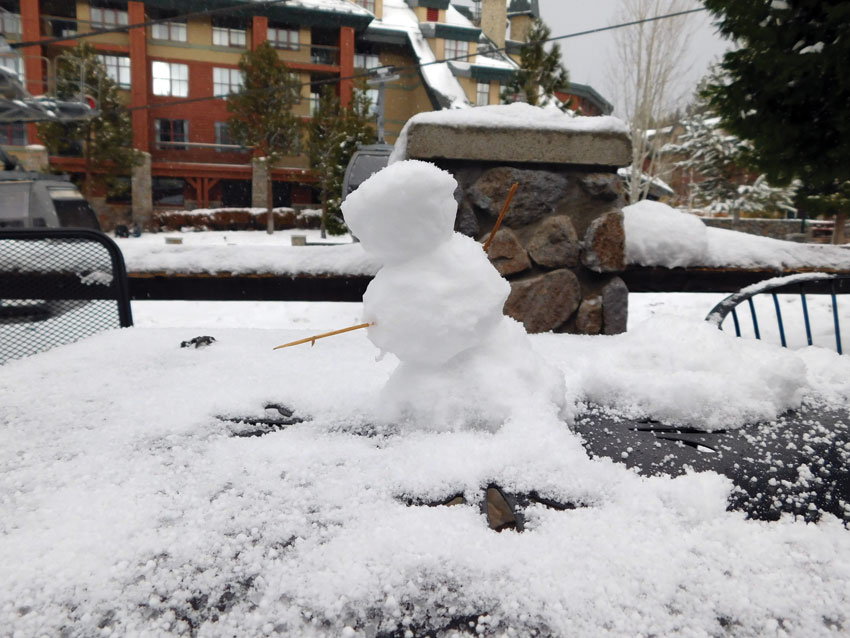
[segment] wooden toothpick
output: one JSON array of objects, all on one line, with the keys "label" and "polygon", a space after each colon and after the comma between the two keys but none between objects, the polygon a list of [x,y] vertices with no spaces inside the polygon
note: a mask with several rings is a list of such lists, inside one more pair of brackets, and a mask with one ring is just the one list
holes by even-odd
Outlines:
[{"label": "wooden toothpick", "polygon": [[511,188],[498,218],[491,232],[489,237],[483,246],[484,252],[488,251],[489,247],[505,216],[512,199],[518,187],[518,183],[514,183]]},{"label": "wooden toothpick", "polygon": [[360,329],[368,328],[370,326],[375,324],[373,323],[363,323],[357,325],[317,335],[275,347],[274,350],[285,348],[306,343],[311,343],[311,345],[315,345],[316,340]]}]

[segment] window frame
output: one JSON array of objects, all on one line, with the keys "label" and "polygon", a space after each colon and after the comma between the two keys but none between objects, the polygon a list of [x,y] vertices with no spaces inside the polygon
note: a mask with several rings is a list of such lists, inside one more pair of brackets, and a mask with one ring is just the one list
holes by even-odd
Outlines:
[{"label": "window frame", "polygon": [[[131,85],[131,69],[129,56],[127,56],[111,53],[98,54],[98,58],[106,70],[107,76],[114,81],[119,88],[124,89],[129,89]],[[124,74],[123,71],[126,71],[126,83],[121,79]],[[126,64],[121,63],[126,60]]]},{"label": "window frame", "polygon": [[[90,24],[95,27],[108,28],[129,25],[129,20],[128,11],[109,7],[103,7],[92,4],[90,7]],[[95,12],[99,12],[97,18]]]},{"label": "window frame", "polygon": [[27,123],[16,122],[14,123],[8,123],[0,124],[0,145],[22,147],[28,145],[28,138]]},{"label": "window frame", "polygon": [[[183,21],[175,21],[169,20],[151,25],[151,39],[163,41],[182,42],[187,42],[188,38],[188,29],[187,22]],[[162,30],[165,30],[165,37],[162,37]]]},{"label": "window frame", "polygon": [[[477,82],[476,89],[476,106],[486,106],[490,104],[490,91],[491,87],[489,82]],[[484,97],[484,101],[482,103],[482,97]]]},{"label": "window frame", "polygon": [[[300,50],[300,30],[296,27],[275,26],[277,27],[268,27],[267,34],[267,39],[273,48],[284,50],[291,50],[296,51]],[[283,40],[278,37],[283,33],[287,34],[287,38]],[[275,37],[271,37],[273,33]]]},{"label": "window frame", "polygon": [[469,53],[469,42],[465,40],[459,40],[446,38],[444,41],[444,58],[449,59],[457,58],[464,59],[460,56],[466,56],[468,59]]},{"label": "window frame", "polygon": [[[219,46],[243,49],[247,47],[247,30],[237,28],[218,26],[212,26],[212,45]],[[220,42],[216,42],[216,35],[223,36],[224,43]]]},{"label": "window frame", "polygon": [[[239,93],[244,85],[244,75],[240,69],[229,67],[213,67],[213,96],[218,97],[225,98],[232,93]],[[226,81],[219,79],[223,71],[228,76]],[[227,92],[221,92],[218,87],[227,87]]]},{"label": "window frame", "polygon": [[0,31],[5,34],[22,35],[22,25],[20,13],[8,12],[0,12]]},{"label": "window frame", "polygon": [[[151,60],[151,74],[152,86],[151,88],[153,95],[163,97],[189,97],[189,66],[183,63],[167,62],[159,60]],[[157,76],[156,70],[160,64],[168,68],[168,77],[161,76]],[[180,68],[185,69],[185,78],[181,77],[175,77],[174,71]],[[162,92],[162,82],[168,82],[169,87],[168,92]],[[185,88],[185,93],[180,91],[181,88]]]},{"label": "window frame", "polygon": [[[185,119],[167,118],[155,118],[154,124],[155,130],[155,141],[157,150],[177,150],[179,151],[188,150],[188,146],[180,146],[175,143],[189,143],[189,121]],[[175,130],[175,126],[178,122],[182,131],[178,134]],[[169,139],[163,139],[163,133],[167,131]]]}]

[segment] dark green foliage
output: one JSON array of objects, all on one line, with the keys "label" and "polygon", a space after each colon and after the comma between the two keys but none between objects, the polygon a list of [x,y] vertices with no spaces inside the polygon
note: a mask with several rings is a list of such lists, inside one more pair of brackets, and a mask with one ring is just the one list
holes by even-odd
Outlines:
[{"label": "dark green foliage", "polygon": [[567,71],[562,67],[560,48],[557,44],[553,44],[548,52],[545,50],[546,42],[551,34],[550,30],[539,18],[534,20],[527,42],[520,49],[520,68],[511,82],[506,85],[502,98],[506,103],[522,99],[533,105],[539,105],[547,98],[552,98],[556,91],[567,91],[569,84]]},{"label": "dark green foliage", "polygon": [[377,136],[370,124],[370,100],[364,91],[355,91],[350,107],[342,108],[339,100],[332,88],[326,87],[322,92],[318,108],[309,125],[308,146],[311,166],[316,174],[318,187],[321,194],[323,214],[323,227],[332,235],[344,234],[347,230],[340,210],[344,172],[348,163],[358,146],[375,142]]},{"label": "dark green foliage", "polygon": [[850,206],[850,199],[840,197],[850,173],[850,75],[847,64],[850,59],[850,2],[841,0],[705,0],[706,7],[715,15],[720,32],[740,46],[726,54],[721,65],[729,80],[709,86],[706,93],[714,110],[722,116],[722,127],[752,145],[746,159],[774,184],[785,184],[800,177],[806,190],[816,198],[828,202],[834,213]]},{"label": "dark green foliage", "polygon": [[133,167],[141,161],[141,157],[132,147],[133,132],[130,115],[114,81],[109,78],[93,47],[84,42],[57,59],[56,95],[59,100],[79,100],[81,92],[96,98],[98,115],[90,119],[67,123],[47,122],[38,124],[39,135],[51,154],[72,154],[76,151],[81,153],[85,161],[85,172],[83,191],[87,197],[91,196],[96,185],[104,185],[111,194],[118,189],[127,187],[119,182],[118,177],[129,175]]},{"label": "dark green foliage", "polygon": [[255,150],[272,164],[284,156],[298,154],[301,144],[301,124],[299,118],[290,111],[300,99],[300,83],[298,77],[290,73],[276,51],[268,42],[264,41],[255,50],[244,53],[238,65],[243,74],[243,89],[238,93],[231,93],[227,99],[227,108],[231,115],[228,120],[228,129],[235,142]]}]

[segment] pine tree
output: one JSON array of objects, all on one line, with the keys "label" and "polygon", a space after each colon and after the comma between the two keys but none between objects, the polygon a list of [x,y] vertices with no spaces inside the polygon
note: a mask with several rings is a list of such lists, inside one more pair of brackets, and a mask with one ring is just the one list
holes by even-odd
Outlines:
[{"label": "pine tree", "polygon": [[725,54],[721,65],[727,75],[726,81],[711,84],[706,93],[712,106],[721,117],[723,128],[751,144],[745,158],[774,184],[787,184],[797,177],[803,182],[808,205],[821,206],[837,217],[836,231],[841,228],[850,209],[850,198],[841,195],[849,190],[847,160],[850,155],[850,77],[846,65],[850,55],[850,4],[845,0],[781,0],[750,2],[735,0],[705,0],[706,7],[715,15],[720,33],[741,45]]},{"label": "pine tree", "polygon": [[332,235],[344,234],[347,230],[341,212],[343,178],[349,160],[360,145],[374,143],[376,134],[370,124],[370,101],[365,91],[355,90],[350,107],[341,108],[339,99],[330,87],[326,87],[322,92],[318,108],[308,127],[308,144],[311,168],[315,171],[322,202],[322,228]]},{"label": "pine tree", "polygon": [[531,105],[539,105],[553,99],[555,91],[566,91],[569,85],[568,72],[562,67],[560,48],[557,44],[552,45],[549,51],[544,50],[551,33],[550,29],[537,17],[533,23],[526,41],[520,49],[520,68],[511,81],[506,86],[502,96],[503,100],[508,102],[522,100]]},{"label": "pine tree", "polygon": [[109,77],[94,48],[86,43],[81,43],[57,59],[56,95],[59,100],[80,100],[81,94],[93,97],[96,101],[96,115],[89,119],[64,123],[56,122],[45,122],[38,125],[39,135],[52,154],[68,154],[80,151],[85,162],[83,193],[90,199],[98,186],[105,186],[109,192],[115,192],[119,187],[119,177],[128,176],[133,168],[141,161],[141,157],[132,147],[133,132],[130,115],[115,82]]},{"label": "pine tree", "polygon": [[685,157],[674,164],[676,168],[690,172],[694,176],[689,185],[692,205],[711,213],[732,214],[737,221],[742,213],[753,215],[774,212],[796,212],[793,202],[798,185],[796,181],[786,187],[775,187],[770,185],[765,175],[754,175],[746,169],[745,158],[750,145],[720,128],[720,118],[715,115],[704,101],[699,101],[682,123],[685,130],[675,143],[667,144],[662,152]]},{"label": "pine tree", "polygon": [[301,147],[301,122],[291,109],[300,99],[300,83],[298,77],[290,73],[287,67],[270,44],[265,40],[255,50],[246,52],[238,63],[243,75],[243,86],[240,92],[230,94],[227,99],[227,108],[230,114],[228,121],[228,130],[236,143],[254,149],[259,156],[265,158],[268,178],[268,233],[273,232],[272,198],[272,168],[284,156],[297,154]]}]

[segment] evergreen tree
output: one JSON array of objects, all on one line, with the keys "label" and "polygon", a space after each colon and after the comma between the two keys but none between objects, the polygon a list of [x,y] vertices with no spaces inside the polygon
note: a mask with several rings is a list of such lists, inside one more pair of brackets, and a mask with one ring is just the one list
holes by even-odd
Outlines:
[{"label": "evergreen tree", "polygon": [[322,204],[322,228],[332,235],[344,234],[347,230],[341,212],[343,178],[349,160],[360,145],[374,143],[376,138],[375,133],[370,124],[370,100],[364,90],[355,90],[350,107],[342,108],[339,100],[332,88],[326,86],[322,92],[318,108],[308,127],[308,145],[311,168],[315,171]]},{"label": "evergreen tree", "polygon": [[284,156],[297,154],[301,147],[301,121],[290,109],[300,100],[300,83],[298,77],[290,73],[287,67],[270,44],[265,40],[257,48],[242,55],[238,65],[243,75],[243,86],[240,92],[230,94],[227,99],[227,108],[230,114],[228,121],[228,130],[236,143],[254,149],[259,156],[265,158],[268,178],[268,233],[273,232],[272,198],[272,168]]},{"label": "evergreen tree", "polygon": [[723,128],[751,144],[745,158],[773,183],[788,184],[796,177],[802,181],[809,196],[808,205],[819,203],[838,218],[836,230],[842,227],[850,206],[850,198],[842,196],[848,189],[848,158],[850,154],[850,77],[846,65],[850,55],[850,4],[845,0],[782,0],[742,2],[738,0],[705,0],[705,5],[716,17],[720,32],[740,46],[725,54],[721,65],[728,77],[725,81],[712,84],[706,92],[712,106],[721,117]]},{"label": "evergreen tree", "polygon": [[548,52],[544,49],[552,31],[537,17],[533,23],[526,41],[520,49],[520,68],[504,90],[502,99],[507,102],[523,100],[532,105],[539,105],[553,99],[555,91],[567,91],[569,84],[567,71],[562,67],[560,48],[557,44],[553,44]]},{"label": "evergreen tree", "polygon": [[786,187],[775,187],[770,185],[765,175],[755,175],[747,169],[744,158],[750,148],[749,144],[726,132],[720,126],[720,118],[715,115],[704,101],[699,101],[691,113],[682,123],[685,129],[676,142],[665,146],[662,152],[685,157],[675,163],[675,167],[690,172],[692,176],[689,186],[692,205],[713,213],[732,214],[737,221],[741,213],[754,214],[764,214],[770,212],[796,212],[793,202],[798,185],[797,181]]},{"label": "evergreen tree", "polygon": [[96,101],[96,115],[90,119],[67,122],[43,122],[38,125],[39,135],[51,154],[66,154],[81,153],[85,161],[83,192],[87,198],[91,198],[95,188],[102,185],[113,193],[118,187],[118,177],[129,175],[133,167],[141,161],[141,157],[132,147],[133,132],[130,115],[115,82],[108,76],[93,47],[84,42],[57,58],[56,99],[73,101],[81,99],[81,94],[93,97]]}]

